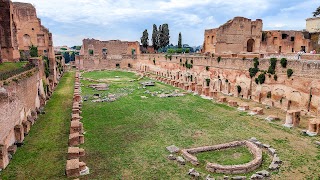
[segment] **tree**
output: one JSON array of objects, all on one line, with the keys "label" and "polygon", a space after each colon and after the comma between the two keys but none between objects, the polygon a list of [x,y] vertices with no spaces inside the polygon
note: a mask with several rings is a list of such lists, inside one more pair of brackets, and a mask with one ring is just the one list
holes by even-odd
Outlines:
[{"label": "tree", "polygon": [[163,24],[162,27],[163,41],[163,46],[161,47],[165,47],[169,45],[170,41],[169,28],[168,24]]},{"label": "tree", "polygon": [[70,55],[70,61],[75,61],[75,52],[71,52]]},{"label": "tree", "polygon": [[70,61],[70,56],[69,52],[64,52],[63,55],[65,59],[65,63],[69,63]]},{"label": "tree", "polygon": [[157,35],[158,41],[158,48],[160,48],[164,47],[163,44],[164,44],[163,39],[164,41],[163,36],[163,32],[162,25],[160,25],[159,28]]},{"label": "tree", "polygon": [[157,25],[154,24],[153,26],[152,41],[152,45],[156,51],[157,50],[159,49],[158,44],[158,32]]},{"label": "tree", "polygon": [[178,44],[178,48],[182,48],[182,36],[180,31],[179,35]]},{"label": "tree", "polygon": [[148,43],[149,38],[148,35],[149,37],[147,30],[148,29],[145,29],[141,38],[141,43],[143,47],[147,48],[149,44]]},{"label": "tree", "polygon": [[313,16],[316,17],[320,15],[320,6],[315,10],[317,11],[313,12]]},{"label": "tree", "polygon": [[33,45],[32,44],[29,48],[30,52],[30,56],[33,57],[38,57],[38,47]]}]

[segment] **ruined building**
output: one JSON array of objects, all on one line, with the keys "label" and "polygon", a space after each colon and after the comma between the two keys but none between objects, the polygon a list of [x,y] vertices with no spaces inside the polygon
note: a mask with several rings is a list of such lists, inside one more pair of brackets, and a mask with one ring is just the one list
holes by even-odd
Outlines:
[{"label": "ruined building", "polygon": [[30,57],[29,49],[31,45],[37,46],[39,56],[48,57],[43,59],[37,57],[29,59],[32,65],[29,69],[13,75],[10,77],[0,81],[0,169],[4,169],[8,164],[13,155],[16,151],[18,146],[22,145],[25,137],[29,132],[31,127],[36,121],[38,114],[42,112],[43,108],[57,84],[58,80],[63,72],[63,65],[62,58],[56,59],[53,51],[52,36],[48,29],[41,25],[41,21],[37,18],[36,9],[30,4],[26,3],[12,2],[8,0],[0,0],[0,60],[7,62],[15,62],[21,59],[28,59],[28,53]]},{"label": "ruined building", "polygon": [[126,63],[126,60],[135,59],[137,55],[140,55],[140,44],[138,41],[132,42],[116,40],[105,41],[101,41],[93,39],[84,39],[82,47],[80,52],[80,56],[76,56],[76,64],[80,64],[81,68],[86,67],[91,67],[93,66],[97,68],[103,67],[107,68],[108,67],[116,68],[117,67],[130,66],[130,64]]},{"label": "ruined building", "polygon": [[23,56],[28,53],[30,45],[38,46],[38,54],[46,56],[53,61],[54,57],[53,45],[52,40],[52,35],[47,28],[41,25],[41,20],[37,17],[36,10],[34,6],[28,3],[13,2],[6,0],[0,0],[0,40],[1,50],[0,57],[3,61],[7,61],[11,62],[19,60]]},{"label": "ruined building", "polygon": [[[307,29],[311,32],[305,31],[284,31],[280,30],[262,31],[263,23],[261,19],[257,19],[256,21],[242,17],[235,17],[234,19],[230,20],[218,28],[205,30],[204,37],[203,52],[206,53],[229,54],[250,53],[262,54],[273,53],[295,53],[301,50],[308,52],[318,47],[317,46],[312,39],[310,33],[314,33],[318,26],[316,22],[319,22],[313,19],[311,24],[311,20],[307,20],[307,25],[309,25]],[[318,40],[315,42],[318,43]]]}]

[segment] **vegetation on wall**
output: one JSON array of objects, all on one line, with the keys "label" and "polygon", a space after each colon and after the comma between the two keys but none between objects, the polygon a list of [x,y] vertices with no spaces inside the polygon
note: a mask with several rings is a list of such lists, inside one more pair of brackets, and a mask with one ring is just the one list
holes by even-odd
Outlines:
[{"label": "vegetation on wall", "polygon": [[43,59],[45,68],[44,73],[45,71],[46,78],[48,78],[50,74],[49,61],[48,57],[44,56],[43,55]]},{"label": "vegetation on wall", "polygon": [[282,58],[280,61],[281,66],[284,68],[288,67],[287,66],[287,59],[286,58]]},{"label": "vegetation on wall", "polygon": [[288,69],[287,72],[287,77],[290,78],[293,74],[293,70],[292,69]]},{"label": "vegetation on wall", "polygon": [[221,56],[217,57],[218,64],[221,60]]},{"label": "vegetation on wall", "polygon": [[262,74],[259,74],[258,78],[255,79],[256,84],[263,84],[265,81],[265,73],[260,73]]},{"label": "vegetation on wall", "polygon": [[276,65],[277,61],[277,58],[271,58],[270,61],[270,65],[267,72],[271,74],[275,74]]},{"label": "vegetation on wall", "polygon": [[253,68],[249,68],[250,77],[253,78],[255,75],[256,77],[256,75],[259,71],[258,65],[259,67],[259,61],[257,60],[259,60],[256,56],[253,60],[254,64],[254,67]]},{"label": "vegetation on wall", "polygon": [[30,56],[33,57],[38,57],[38,47],[37,47],[33,45],[32,44],[29,48],[30,52]]}]

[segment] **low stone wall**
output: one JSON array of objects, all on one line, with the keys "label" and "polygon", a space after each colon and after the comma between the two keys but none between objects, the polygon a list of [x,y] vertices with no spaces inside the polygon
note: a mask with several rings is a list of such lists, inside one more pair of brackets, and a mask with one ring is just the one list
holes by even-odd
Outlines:
[{"label": "low stone wall", "polygon": [[253,143],[249,141],[236,141],[228,143],[211,146],[207,146],[182,150],[181,152],[184,157],[194,165],[198,165],[199,163],[198,159],[193,155],[192,154],[200,153],[203,152],[219,150],[237,147],[240,146],[246,146],[254,156],[254,159],[248,163],[239,165],[223,165],[212,163],[207,163],[206,168],[208,171],[218,173],[234,174],[238,174],[250,172],[256,169],[261,166],[262,162],[262,150],[257,146]]},{"label": "low stone wall", "polygon": [[69,140],[68,145],[69,145],[68,152],[68,159],[66,163],[66,173],[67,177],[77,177],[81,175],[85,175],[89,173],[89,169],[86,165],[86,164],[79,159],[85,156],[85,150],[81,148],[77,147],[80,145],[84,143],[84,131],[83,124],[79,121],[83,118],[79,115],[83,112],[81,111],[82,105],[81,89],[80,76],[81,78],[80,72],[76,72],[75,78],[74,93],[73,99],[72,116],[71,116]]}]

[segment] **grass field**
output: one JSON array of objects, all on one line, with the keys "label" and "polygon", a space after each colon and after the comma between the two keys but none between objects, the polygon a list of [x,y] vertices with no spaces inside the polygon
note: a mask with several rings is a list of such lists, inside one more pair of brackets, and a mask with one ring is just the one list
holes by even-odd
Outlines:
[{"label": "grass field", "polygon": [[[84,96],[90,96],[95,93],[106,95],[110,93],[116,93],[124,89],[134,89],[133,93],[123,97],[114,102],[94,103],[90,101],[84,102],[82,111],[83,121],[86,133],[84,147],[87,154],[84,159],[91,171],[90,175],[83,177],[85,179],[190,179],[186,172],[193,167],[189,162],[186,166],[181,166],[174,162],[167,160],[168,153],[165,147],[174,144],[181,148],[187,148],[224,143],[236,140],[244,140],[254,136],[263,142],[271,145],[276,148],[280,157],[284,162],[279,172],[274,172],[272,177],[276,179],[316,179],[320,176],[319,169],[320,157],[319,150],[312,142],[317,139],[301,136],[297,130],[289,130],[277,124],[271,124],[255,117],[249,116],[223,104],[219,104],[203,99],[198,96],[188,95],[183,97],[165,98],[153,97],[143,92],[147,90],[151,92],[160,90],[167,91],[175,89],[175,88],[158,82],[155,87],[139,88],[138,82],[129,82],[130,79],[138,78],[131,73],[102,71],[85,73],[84,77],[103,80],[110,83],[110,90],[103,92],[96,91],[87,87],[92,82],[86,81],[81,82],[86,86],[82,88]],[[245,163],[252,158],[244,148],[224,151],[198,154],[202,162],[196,169],[205,177],[208,173],[205,169],[205,159],[225,163]],[[270,157],[264,152],[264,164],[259,170],[267,168],[271,161]],[[148,99],[140,98],[147,95]],[[215,173],[215,177],[221,175]]]},{"label": "grass field", "polygon": [[3,62],[5,63],[0,64],[0,73],[8,72],[13,70],[18,69],[24,66],[25,64],[26,66],[26,62],[15,62],[17,63],[11,62]]},{"label": "grass field", "polygon": [[74,72],[69,72],[64,75],[52,97],[48,102],[45,108],[46,114],[40,116],[24,141],[24,145],[20,147],[8,166],[0,175],[0,179],[36,179],[34,180],[43,179],[61,179],[66,178],[64,174],[66,161],[66,155],[68,144],[68,138],[70,122],[73,93],[74,77]]},{"label": "grass field", "polygon": [[[320,151],[313,143],[318,137],[313,138],[302,136],[297,129],[289,130],[276,123],[269,123],[256,117],[249,116],[245,113],[236,111],[236,109],[223,104],[218,104],[190,94],[183,97],[161,98],[149,95],[144,91],[172,91],[176,88],[158,82],[154,87],[141,88],[138,81],[128,82],[137,78],[133,73],[104,71],[98,72],[83,73],[84,78],[102,79],[110,84],[110,89],[106,91],[96,91],[86,86],[95,83],[83,80],[82,92],[83,96],[91,97],[95,92],[106,96],[111,93],[133,92],[113,102],[94,103],[90,100],[83,103],[82,115],[85,131],[85,142],[82,146],[86,152],[86,156],[82,159],[90,169],[90,174],[79,179],[191,179],[187,174],[189,169],[195,167],[188,162],[184,167],[166,158],[169,154],[165,147],[173,144],[181,148],[188,148],[225,143],[237,140],[244,140],[254,136],[262,142],[269,144],[276,148],[279,156],[284,162],[279,171],[272,173],[272,179],[318,179],[320,175]],[[1,179],[66,179],[64,172],[66,157],[69,123],[72,102],[73,80],[74,73],[67,73],[61,81],[52,98],[46,106],[46,114],[41,116],[25,140],[25,145],[19,149],[8,167],[1,174]],[[242,147],[221,151],[196,154],[201,163],[196,168],[204,178],[208,173],[205,169],[205,162],[210,161],[225,164],[245,163],[251,160],[251,156],[246,149]],[[257,170],[266,169],[272,160],[264,151],[263,156],[263,166]],[[223,175],[210,173],[216,178]],[[140,98],[147,95],[148,99]]]}]

